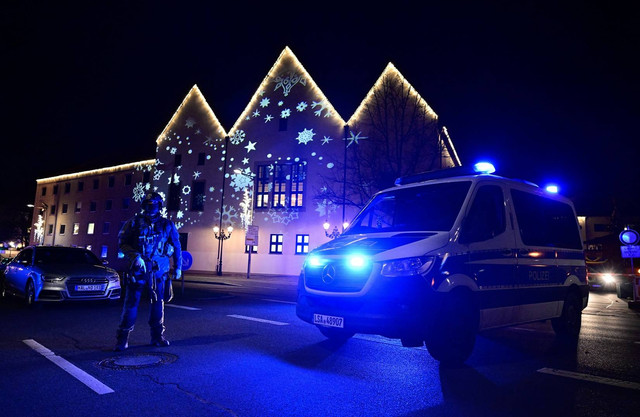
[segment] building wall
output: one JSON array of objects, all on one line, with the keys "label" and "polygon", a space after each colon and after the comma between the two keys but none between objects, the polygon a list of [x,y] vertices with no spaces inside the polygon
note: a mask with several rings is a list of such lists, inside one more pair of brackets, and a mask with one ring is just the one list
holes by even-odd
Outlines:
[{"label": "building wall", "polygon": [[[174,221],[179,230],[184,248],[193,258],[191,270],[214,272],[220,265],[220,246],[222,250],[222,272],[246,272],[248,257],[245,247],[245,230],[250,225],[259,227],[257,252],[252,253],[251,270],[256,273],[297,275],[308,251],[329,240],[323,228],[325,221],[341,229],[343,220],[348,221],[357,213],[354,208],[338,206],[322,197],[325,186],[340,188],[341,168],[346,152],[355,152],[359,142],[367,138],[366,132],[352,131],[290,50],[286,47],[228,133],[221,125],[197,86],[192,88],[156,140],[155,160],[105,169],[38,180],[34,218],[40,213],[37,207],[68,204],[68,213],[46,214],[44,244],[90,246],[99,256],[103,245],[108,247],[107,260],[118,265],[116,245],[119,225],[136,212],[146,190],[158,191],[165,199],[164,215]],[[432,138],[443,143],[442,167],[460,165],[451,141],[444,130],[443,138]],[[224,230],[231,225],[233,231],[228,239],[217,239],[213,230],[216,225]],[[131,197],[131,207],[121,210],[120,201]],[[88,222],[95,222],[94,235],[86,234]],[[72,183],[70,193],[60,194],[65,183]],[[131,184],[123,185],[124,178],[131,174],[135,177]],[[76,201],[82,201],[82,208],[77,214],[73,209]],[[103,222],[110,222],[109,233],[102,234]],[[110,175],[118,186],[110,187],[106,185]],[[100,188],[92,190],[93,179],[100,180]],[[388,66],[382,76],[392,71],[399,76],[394,67]],[[74,223],[79,223],[79,234],[72,234]],[[265,191],[269,201],[260,200],[260,191]],[[78,181],[84,182],[84,191],[77,192]],[[106,200],[112,200],[112,210],[105,209]],[[279,190],[283,192],[283,200],[274,198]],[[67,227],[64,234],[59,234],[61,223]],[[90,202],[96,202],[96,210],[89,210]],[[49,225],[54,225],[55,233],[48,234]],[[430,117],[438,118],[426,104]],[[353,117],[350,121],[352,127],[359,125]],[[53,195],[50,190],[57,185],[58,193]],[[263,177],[265,188],[257,187]],[[294,186],[302,192],[291,194]],[[48,191],[41,195],[44,186]]]}]

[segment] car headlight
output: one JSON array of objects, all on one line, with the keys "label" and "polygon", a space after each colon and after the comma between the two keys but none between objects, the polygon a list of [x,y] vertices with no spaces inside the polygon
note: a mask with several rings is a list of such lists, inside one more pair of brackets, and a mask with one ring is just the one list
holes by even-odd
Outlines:
[{"label": "car headlight", "polygon": [[610,284],[615,282],[615,278],[613,274],[609,273],[606,273],[602,275],[602,279],[605,284]]},{"label": "car headlight", "polygon": [[434,257],[422,256],[424,257],[415,257],[392,260],[383,263],[381,271],[381,276],[392,277],[410,276],[423,274],[429,271],[434,262]]},{"label": "car headlight", "polygon": [[58,283],[64,280],[66,277],[54,275],[42,275],[42,280],[46,282],[53,283]]}]

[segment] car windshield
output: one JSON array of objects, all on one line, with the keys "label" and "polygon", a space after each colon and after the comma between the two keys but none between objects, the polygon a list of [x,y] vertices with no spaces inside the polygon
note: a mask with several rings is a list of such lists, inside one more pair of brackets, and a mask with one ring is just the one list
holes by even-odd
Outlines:
[{"label": "car windshield", "polygon": [[37,248],[35,256],[35,264],[79,264],[96,265],[100,263],[96,256],[92,253],[86,250],[70,248],[52,247],[48,248]]},{"label": "car windshield", "polygon": [[344,234],[374,233],[408,231],[450,231],[470,187],[471,181],[460,181],[456,182],[442,183],[394,190],[377,195],[356,217]]}]

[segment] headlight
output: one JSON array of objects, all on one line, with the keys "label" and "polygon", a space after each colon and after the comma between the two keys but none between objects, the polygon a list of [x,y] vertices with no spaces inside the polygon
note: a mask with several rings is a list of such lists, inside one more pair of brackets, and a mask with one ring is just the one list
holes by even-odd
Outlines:
[{"label": "headlight", "polygon": [[602,279],[604,283],[609,284],[613,283],[615,280],[614,276],[610,273],[606,273],[602,275]]},{"label": "headlight", "polygon": [[52,275],[43,275],[42,277],[43,281],[51,283],[58,283],[64,280],[66,278],[64,277]]},{"label": "headlight", "polygon": [[108,279],[111,282],[118,282],[119,280],[119,276],[117,275],[111,275],[113,276],[109,276]]},{"label": "headlight", "polygon": [[391,277],[395,277],[419,275],[428,272],[434,262],[434,257],[413,257],[411,258],[397,259],[383,263],[381,271],[381,276]]}]

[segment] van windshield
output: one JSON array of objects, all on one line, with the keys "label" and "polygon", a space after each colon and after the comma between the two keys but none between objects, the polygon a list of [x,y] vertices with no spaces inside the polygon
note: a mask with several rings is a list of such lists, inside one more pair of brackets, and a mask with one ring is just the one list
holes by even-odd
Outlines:
[{"label": "van windshield", "polygon": [[344,234],[378,233],[387,232],[414,231],[450,231],[471,185],[471,181],[460,181],[456,182],[442,183],[394,190],[377,195],[356,217]]}]

